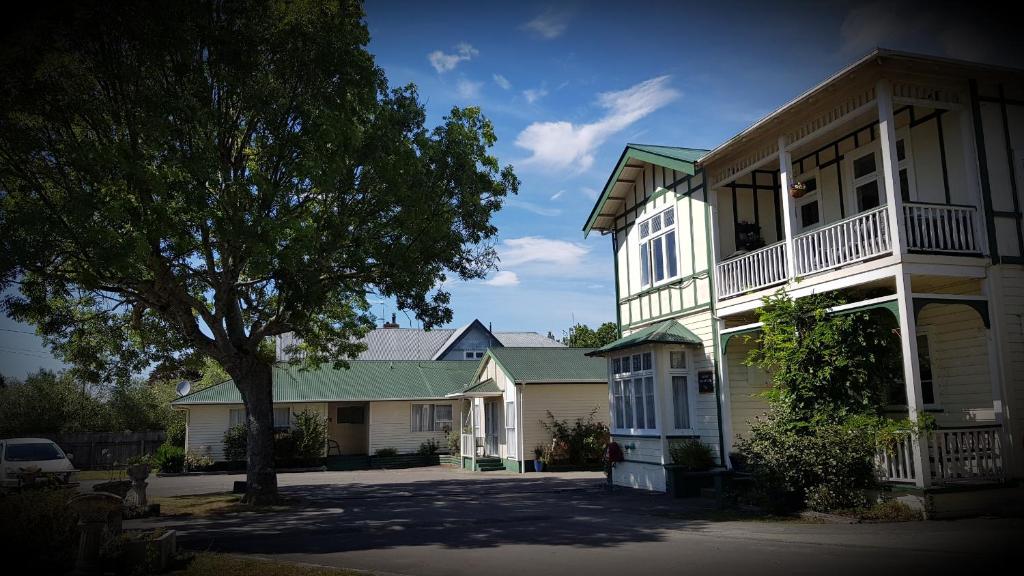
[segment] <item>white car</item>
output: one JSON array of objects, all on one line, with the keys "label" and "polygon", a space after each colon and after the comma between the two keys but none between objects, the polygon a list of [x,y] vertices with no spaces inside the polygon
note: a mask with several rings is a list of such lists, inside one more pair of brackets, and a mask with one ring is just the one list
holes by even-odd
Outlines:
[{"label": "white car", "polygon": [[28,482],[51,482],[59,484],[74,484],[76,471],[70,460],[57,444],[50,440],[39,438],[11,438],[0,440],[0,486],[3,490],[18,489]]}]

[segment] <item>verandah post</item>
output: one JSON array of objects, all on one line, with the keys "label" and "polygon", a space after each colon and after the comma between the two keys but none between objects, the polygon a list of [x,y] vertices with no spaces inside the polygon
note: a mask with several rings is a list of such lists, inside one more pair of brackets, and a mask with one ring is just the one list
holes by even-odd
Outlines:
[{"label": "verandah post", "polygon": [[[896,276],[897,297],[901,346],[908,412],[908,418],[916,424],[924,410],[919,367],[915,317],[911,287],[911,274],[900,271]],[[928,447],[927,440],[923,434],[911,434],[912,455],[915,474],[915,485],[924,489],[931,485],[931,470],[927,453]]]},{"label": "verandah post", "polygon": [[890,238],[895,241],[893,248],[893,254],[902,254],[906,252],[906,232],[901,224],[903,220],[903,202],[899,184],[898,165],[892,91],[890,81],[881,78],[877,83],[875,92],[878,109],[879,127],[883,179],[882,179],[887,205],[889,220]]},{"label": "verandah post", "polygon": [[788,192],[793,184],[791,155],[786,148],[786,136],[778,136],[778,150],[780,171],[779,186],[782,197],[782,208],[785,238],[786,268],[786,277],[791,281],[796,278],[796,256],[794,248],[793,231],[793,202]]}]

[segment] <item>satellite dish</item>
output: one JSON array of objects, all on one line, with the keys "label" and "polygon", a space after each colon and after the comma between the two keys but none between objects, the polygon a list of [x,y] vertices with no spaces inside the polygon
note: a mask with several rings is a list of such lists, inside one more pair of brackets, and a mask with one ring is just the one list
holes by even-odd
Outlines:
[{"label": "satellite dish", "polygon": [[178,396],[183,396],[189,393],[191,388],[191,385],[189,381],[182,381],[177,385],[176,389]]}]

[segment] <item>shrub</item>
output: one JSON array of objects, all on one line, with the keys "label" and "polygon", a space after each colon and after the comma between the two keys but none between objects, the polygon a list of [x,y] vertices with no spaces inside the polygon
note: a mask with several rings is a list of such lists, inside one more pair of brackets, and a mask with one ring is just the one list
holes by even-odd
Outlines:
[{"label": "shrub", "polygon": [[75,492],[56,488],[51,489],[28,490],[0,496],[0,541],[5,551],[5,566],[13,573],[21,573],[18,559],[31,563],[25,573],[46,574],[65,574],[73,567],[78,535],[77,518],[67,505],[67,501]]},{"label": "shrub", "polygon": [[456,455],[461,455],[461,435],[458,431],[452,430],[446,436],[447,445],[449,454]]},{"label": "shrub", "polygon": [[154,455],[154,463],[161,472],[170,473],[177,473],[183,471],[185,460],[185,450],[180,447],[165,443],[160,446]]},{"label": "shrub", "polygon": [[435,454],[438,452],[439,446],[437,442],[433,439],[428,439],[428,440],[420,444],[417,454],[425,456],[430,456]]},{"label": "shrub", "polygon": [[165,442],[172,445],[179,446],[184,448],[186,436],[186,423],[184,418],[172,418],[168,423],[166,429],[166,437]]},{"label": "shrub", "polygon": [[280,464],[295,462],[298,448],[296,438],[290,431],[282,431],[280,432],[275,432],[273,442],[273,455],[275,463]]},{"label": "shrub", "polygon": [[678,465],[689,471],[704,471],[709,470],[715,466],[715,461],[711,448],[699,440],[693,439],[689,439],[674,443],[670,447],[669,451],[673,462]]},{"label": "shrub", "polygon": [[547,412],[548,422],[541,421],[545,428],[552,435],[552,441],[547,456],[549,462],[557,463],[566,462],[574,465],[591,464],[600,462],[603,456],[605,448],[610,439],[610,433],[608,428],[603,422],[595,422],[596,408],[586,417],[577,419],[575,423],[571,425],[565,420],[556,420],[551,412]]},{"label": "shrub", "polygon": [[209,447],[204,447],[205,451],[198,451],[190,450],[185,454],[184,463],[185,468],[189,471],[200,471],[210,468],[213,464],[213,460],[209,453]]},{"label": "shrub", "polygon": [[295,414],[295,427],[292,432],[294,438],[297,458],[304,461],[314,460],[323,457],[327,439],[327,425],[325,417],[316,412],[305,410]]},{"label": "shrub", "polygon": [[243,461],[247,459],[247,431],[245,425],[236,425],[228,429],[223,436],[223,449],[225,459],[229,461]]},{"label": "shrub", "polygon": [[398,455],[398,449],[391,447],[376,449],[375,456],[380,457],[393,457]]}]

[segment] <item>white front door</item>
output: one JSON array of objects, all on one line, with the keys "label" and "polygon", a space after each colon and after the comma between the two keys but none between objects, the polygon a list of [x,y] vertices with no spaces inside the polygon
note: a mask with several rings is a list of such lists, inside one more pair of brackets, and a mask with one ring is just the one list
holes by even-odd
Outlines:
[{"label": "white front door", "polygon": [[491,401],[485,401],[485,456],[500,456],[499,451],[499,432],[501,429],[501,408],[499,402]]}]

